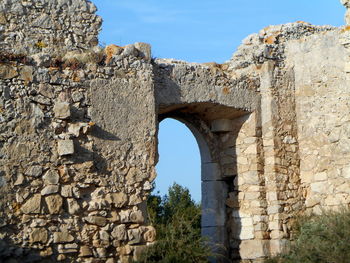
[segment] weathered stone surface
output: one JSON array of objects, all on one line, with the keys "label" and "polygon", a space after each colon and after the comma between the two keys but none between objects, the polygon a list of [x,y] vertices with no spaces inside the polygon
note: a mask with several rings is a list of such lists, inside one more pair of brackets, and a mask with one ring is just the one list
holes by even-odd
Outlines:
[{"label": "weathered stone surface", "polygon": [[227,188],[226,184],[222,181],[209,181],[205,182],[202,182],[202,192],[204,197],[202,200],[202,204],[205,208],[202,212],[202,227],[224,226],[226,218],[225,209],[225,201],[227,197]]},{"label": "weathered stone surface", "polygon": [[70,118],[71,115],[70,104],[66,102],[56,102],[53,109],[54,111],[55,117],[59,119],[66,119]]},{"label": "weathered stone surface", "polygon": [[25,179],[23,175],[24,174],[19,174],[14,184],[16,186],[20,185],[24,183]]},{"label": "weathered stone surface", "polygon": [[70,234],[69,233],[66,229],[65,231],[59,232],[55,232],[53,233],[54,243],[68,243],[74,241],[74,237]]},{"label": "weathered stone surface", "polygon": [[43,244],[47,242],[48,240],[48,234],[47,230],[40,228],[36,228],[32,230],[30,234],[29,241],[32,243],[43,243]]},{"label": "weathered stone surface", "polygon": [[73,195],[73,187],[70,185],[64,185],[63,187],[62,185],[61,191],[61,195],[64,197],[72,197]]},{"label": "weathered stone surface", "polygon": [[0,24],[6,24],[7,22],[6,16],[5,13],[1,12],[0,15]]},{"label": "weathered stone surface", "polygon": [[89,217],[85,217],[85,221],[91,224],[97,225],[100,226],[105,226],[107,222],[107,219],[103,217],[99,216],[87,216]]},{"label": "weathered stone surface", "polygon": [[218,120],[213,120],[211,124],[211,131],[214,132],[228,132],[233,130],[233,125],[231,120],[227,119],[216,119]]},{"label": "weathered stone surface", "polygon": [[36,194],[31,198],[27,200],[21,208],[21,211],[25,214],[38,214],[40,213],[41,203],[41,196],[40,194]]},{"label": "weathered stone surface", "polygon": [[73,140],[69,140],[67,139],[65,140],[59,140],[57,143],[57,150],[59,155],[61,156],[70,155],[74,153],[74,144]]},{"label": "weathered stone surface", "polygon": [[33,80],[33,67],[28,66],[24,66],[20,71],[20,77],[19,77],[20,79],[28,82],[32,82]]},{"label": "weathered stone surface", "polygon": [[78,245],[76,244],[67,244],[63,245],[62,244],[58,245],[58,252],[64,254],[77,253],[78,251]]},{"label": "weathered stone surface", "polygon": [[28,176],[38,177],[42,174],[43,170],[42,166],[36,165],[37,166],[33,166],[28,169],[25,174]]},{"label": "weathered stone surface", "polygon": [[125,193],[121,192],[119,193],[113,193],[107,196],[107,200],[117,208],[121,208],[122,207],[126,204],[128,200],[128,196]]},{"label": "weathered stone surface", "polygon": [[44,183],[47,185],[54,184],[52,185],[57,184],[58,184],[59,180],[59,176],[57,171],[55,170],[51,170],[51,169],[47,171],[43,177]]},{"label": "weathered stone surface", "polygon": [[119,226],[114,227],[113,231],[111,233],[112,237],[117,240],[119,241],[123,241],[127,239],[127,236],[126,227],[123,223],[122,225],[117,225]]},{"label": "weathered stone surface", "polygon": [[214,181],[223,179],[221,177],[220,165],[217,163],[202,163],[201,170],[201,177],[202,181]]},{"label": "weathered stone surface", "polygon": [[91,250],[90,247],[86,246],[81,246],[80,248],[79,257],[88,257],[93,255]]},{"label": "weathered stone surface", "polygon": [[122,54],[122,55],[127,56],[136,56],[138,55],[138,51],[135,47],[135,45],[131,44],[125,46],[123,51]]},{"label": "weathered stone surface", "polygon": [[59,190],[59,186],[57,185],[50,185],[46,186],[41,192],[41,196],[42,194],[43,196],[53,194],[58,192]]},{"label": "weathered stone surface", "polygon": [[142,182],[145,178],[145,174],[137,168],[135,167],[131,167],[128,172],[126,178],[129,184],[133,184],[138,182]]},{"label": "weathered stone surface", "polygon": [[142,223],[144,222],[144,218],[141,210],[140,212],[139,210],[137,211],[132,211],[130,214],[130,221],[134,223]]},{"label": "weathered stone surface", "polygon": [[1,66],[0,64],[0,79],[11,79],[19,75],[15,67],[2,64]]},{"label": "weathered stone surface", "polygon": [[112,44],[110,45],[108,45],[105,49],[106,58],[106,62],[107,66],[109,64],[111,60],[114,55],[120,55],[123,51],[124,49],[122,47]]},{"label": "weathered stone surface", "polygon": [[148,227],[143,236],[145,240],[145,241],[150,242],[154,242],[156,239],[156,231],[154,227],[150,226],[151,227]]},{"label": "weathered stone surface", "polygon": [[100,258],[105,258],[107,256],[107,252],[105,248],[97,248],[96,251],[97,257]]},{"label": "weathered stone surface", "polygon": [[62,197],[59,195],[50,195],[45,197],[45,201],[50,214],[59,214],[61,210],[63,202]]},{"label": "weathered stone surface", "polygon": [[138,42],[134,44],[136,49],[138,49],[141,56],[147,60],[150,60],[151,58],[151,46],[149,44],[140,42]]},{"label": "weathered stone surface", "polygon": [[141,233],[139,229],[131,229],[127,231],[128,235],[129,243],[130,245],[134,244],[137,244],[141,242]]},{"label": "weathered stone surface", "polygon": [[79,214],[79,212],[81,208],[79,204],[76,200],[72,198],[68,198],[67,200],[68,208],[68,212],[73,215],[75,215]]},{"label": "weathered stone surface", "polygon": [[262,258],[266,255],[267,255],[269,251],[268,248],[268,241],[262,240],[244,240],[246,241],[242,241],[239,247],[241,252],[240,254],[243,260],[244,259],[253,259]]}]

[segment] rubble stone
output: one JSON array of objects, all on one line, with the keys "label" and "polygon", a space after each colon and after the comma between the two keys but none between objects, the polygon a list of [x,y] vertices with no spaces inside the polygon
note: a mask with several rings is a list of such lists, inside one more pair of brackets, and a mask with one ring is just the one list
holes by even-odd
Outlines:
[{"label": "rubble stone", "polygon": [[51,215],[52,214],[59,214],[61,210],[63,201],[61,196],[59,195],[49,195],[51,196],[46,196],[45,199],[48,209]]},{"label": "rubble stone", "polygon": [[50,185],[46,186],[41,192],[42,197],[43,196],[53,194],[58,192],[59,190],[59,186],[55,185]]},{"label": "rubble stone", "polygon": [[43,177],[44,183],[47,185],[54,184],[52,185],[58,184],[59,180],[59,176],[57,172],[58,171],[52,170],[51,169],[47,171]]},{"label": "rubble stone", "polygon": [[21,208],[21,211],[25,214],[38,214],[40,213],[41,205],[41,195],[39,194],[35,194],[34,196],[27,200]]},{"label": "rubble stone", "polygon": [[74,144],[73,140],[69,140],[67,139],[65,140],[59,140],[57,143],[57,150],[59,155],[61,156],[70,155],[74,153]]},{"label": "rubble stone", "polygon": [[70,104],[66,102],[56,102],[53,109],[54,111],[55,117],[59,119],[66,119],[70,118],[71,115]]},{"label": "rubble stone", "polygon": [[64,231],[60,232],[55,232],[53,233],[54,243],[68,243],[74,241],[74,237],[71,235],[70,235],[68,231]]},{"label": "rubble stone", "polygon": [[33,229],[30,234],[30,239],[28,240],[32,243],[35,243],[40,242],[38,243],[43,243],[43,244],[47,242],[48,238],[48,234],[46,230],[41,228],[35,228],[37,229]]}]

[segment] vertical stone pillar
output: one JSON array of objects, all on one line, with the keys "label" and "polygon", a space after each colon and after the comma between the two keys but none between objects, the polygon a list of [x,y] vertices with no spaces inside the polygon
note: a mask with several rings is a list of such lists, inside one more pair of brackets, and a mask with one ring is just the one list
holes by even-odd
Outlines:
[{"label": "vertical stone pillar", "polygon": [[265,162],[264,169],[266,184],[266,196],[268,220],[268,227],[270,234],[270,252],[273,254],[280,252],[282,247],[282,242],[280,242],[283,237],[281,212],[283,212],[283,207],[278,195],[279,189],[276,167],[277,163],[279,160],[275,153],[277,147],[275,144],[275,128],[274,115],[277,114],[277,105],[272,96],[274,63],[272,62],[267,62],[262,66],[261,79],[261,108],[262,134]]}]

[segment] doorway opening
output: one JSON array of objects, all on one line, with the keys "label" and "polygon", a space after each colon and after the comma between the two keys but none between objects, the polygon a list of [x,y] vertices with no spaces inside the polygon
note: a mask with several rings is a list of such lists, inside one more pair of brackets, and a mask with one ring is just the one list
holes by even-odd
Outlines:
[{"label": "doorway opening", "polygon": [[169,187],[176,183],[188,189],[194,201],[197,203],[201,203],[201,165],[199,148],[195,138],[190,130],[181,122],[171,118],[166,118],[159,124],[158,141],[158,146],[159,160],[156,167],[158,176],[155,180],[155,192],[159,192],[162,197],[167,194]]}]

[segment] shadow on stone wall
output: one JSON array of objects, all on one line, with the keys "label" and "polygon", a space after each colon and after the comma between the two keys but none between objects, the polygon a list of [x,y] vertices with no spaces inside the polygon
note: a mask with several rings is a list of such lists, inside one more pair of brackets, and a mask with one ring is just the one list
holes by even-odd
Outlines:
[{"label": "shadow on stone wall", "polygon": [[6,239],[0,239],[0,262],[3,263],[45,263],[54,262],[53,259],[47,258],[46,259],[41,256],[40,257],[39,250],[38,250],[30,248],[25,248],[14,245],[13,243]]}]

